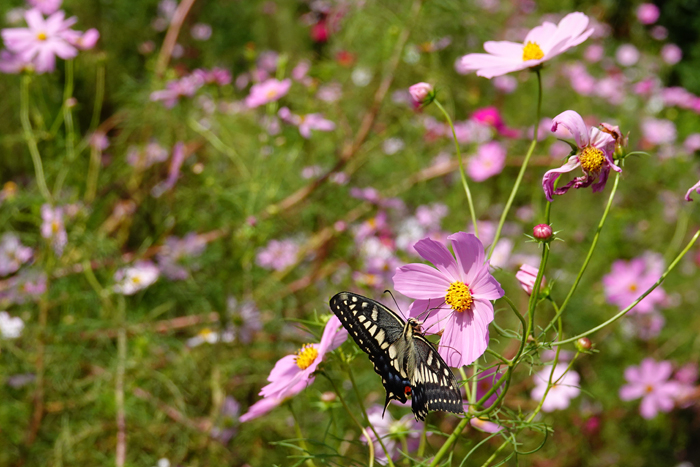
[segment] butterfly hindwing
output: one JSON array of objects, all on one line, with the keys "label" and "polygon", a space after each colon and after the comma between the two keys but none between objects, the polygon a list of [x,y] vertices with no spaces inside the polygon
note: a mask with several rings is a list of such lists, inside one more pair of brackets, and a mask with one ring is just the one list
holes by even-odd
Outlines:
[{"label": "butterfly hindwing", "polygon": [[412,409],[417,418],[423,420],[429,411],[444,411],[459,414],[464,412],[461,394],[456,378],[448,366],[431,343],[421,335],[414,335],[414,342],[417,359],[412,381]]},{"label": "butterfly hindwing", "polygon": [[370,360],[373,364],[375,372],[382,377],[382,381],[387,395],[387,405],[393,398],[403,403],[407,401],[405,388],[410,385],[408,375],[402,376],[394,359],[389,356],[388,348],[403,335],[404,321],[392,311],[379,303],[363,296],[346,292],[342,292],[335,295],[330,301],[330,308],[336,315],[360,348],[369,355]]}]

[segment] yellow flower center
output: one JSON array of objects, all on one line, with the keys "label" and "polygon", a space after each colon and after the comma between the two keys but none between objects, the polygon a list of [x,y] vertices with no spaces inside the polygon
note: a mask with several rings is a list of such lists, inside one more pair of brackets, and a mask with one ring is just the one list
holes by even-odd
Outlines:
[{"label": "yellow flower center", "polygon": [[631,285],[630,283],[629,289],[631,292],[635,292],[637,289],[637,285],[636,283],[632,283]]},{"label": "yellow flower center", "polygon": [[266,92],[266,97],[269,99],[274,99],[277,95],[277,90],[273,89],[271,89]]},{"label": "yellow flower center", "polygon": [[37,39],[41,41],[45,41],[47,38],[47,36],[45,32],[41,32],[37,34]]},{"label": "yellow flower center", "polygon": [[306,369],[314,362],[318,355],[317,349],[311,344],[305,344],[297,353],[295,360],[298,367],[302,370]]},{"label": "yellow flower center", "polygon": [[205,338],[211,334],[212,332],[209,328],[205,328],[201,330],[200,330],[198,334],[202,337]]},{"label": "yellow flower center", "polygon": [[469,287],[465,284],[461,282],[453,282],[447,290],[445,298],[445,302],[452,307],[455,311],[462,312],[470,309],[473,302],[473,299]]},{"label": "yellow flower center", "polygon": [[648,384],[645,388],[645,392],[649,393],[653,392],[654,389],[652,385]]},{"label": "yellow flower center", "polygon": [[141,278],[138,276],[133,276],[131,279],[132,283],[136,285],[137,285],[141,282]]},{"label": "yellow flower center", "polygon": [[58,221],[54,220],[51,224],[51,229],[54,234],[59,232],[60,228],[60,225]]},{"label": "yellow flower center", "polygon": [[587,173],[595,173],[599,171],[604,163],[605,159],[603,151],[591,146],[587,146],[589,147],[584,148],[579,156],[579,160],[581,164],[582,169]]},{"label": "yellow flower center", "polygon": [[544,54],[542,50],[538,44],[533,42],[528,41],[525,45],[523,49],[523,61],[534,60],[538,60],[543,58]]}]

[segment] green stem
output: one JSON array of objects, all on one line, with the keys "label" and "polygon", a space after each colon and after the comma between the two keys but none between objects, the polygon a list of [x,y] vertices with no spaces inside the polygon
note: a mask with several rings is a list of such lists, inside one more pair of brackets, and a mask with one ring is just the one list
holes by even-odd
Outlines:
[{"label": "green stem", "polygon": [[74,85],[73,60],[66,60],[65,65],[65,80],[62,109],[66,135],[66,148],[67,162],[60,171],[55,183],[54,192],[59,198],[61,189],[69,170],[73,169],[73,165],[75,161],[75,137],[72,113],[70,102],[69,102],[73,95]]},{"label": "green stem", "polygon": [[550,250],[546,244],[543,249],[541,260],[536,278],[529,301],[528,312],[529,313],[528,320],[528,326],[526,335],[531,335],[535,338],[534,331],[534,324],[535,312],[540,294],[540,290],[544,274],[544,271],[547,263]]},{"label": "green stem", "polygon": [[508,200],[502,214],[487,258],[490,259],[492,255],[499,238],[508,213],[513,202],[525,173],[527,166],[536,146],[539,126],[542,98],[542,83],[540,69],[536,70],[538,86],[538,95],[536,115],[533,138],[518,175],[512,189]]},{"label": "green stem", "polygon": [[[289,402],[288,406],[293,418],[296,435],[299,441],[299,444],[302,450],[310,454],[308,447],[306,444],[305,439],[301,430],[301,428],[296,415],[292,407],[291,402]],[[315,467],[315,464],[311,458],[306,458],[305,462],[308,467]]]},{"label": "green stem", "polygon": [[21,103],[20,114],[20,118],[25,138],[27,142],[34,166],[37,183],[39,190],[48,203],[53,203],[53,199],[45,180],[41,157],[38,149],[37,144],[31,125],[29,117],[29,85],[32,79],[30,75],[23,75],[20,98]]},{"label": "green stem", "polygon": [[457,139],[456,132],[451,118],[442,105],[437,100],[433,100],[435,104],[443,114],[447,121],[451,129],[452,134],[459,163],[460,173],[462,183],[467,199],[475,234],[478,238],[478,229],[473,201],[464,169],[463,165],[463,161],[458,140]]},{"label": "green stem", "polygon": [[695,243],[700,235],[700,230],[698,230],[687,245],[668,267],[655,284],[654,284],[641,295],[630,305],[608,320],[592,329],[574,337],[564,340],[552,343],[552,345],[558,346],[569,343],[574,342],[580,338],[585,337],[596,332],[614,322],[623,316],[638,304],[643,299],[648,295],[662,283],[670,272],[674,269],[677,264]]},{"label": "green stem", "polygon": [[601,232],[611,208],[614,197],[618,187],[620,176],[616,171],[612,190],[611,191],[606,207],[598,225],[597,229],[587,255],[575,280],[559,310],[541,334],[545,334],[548,330],[552,328],[557,319],[562,315],[574,293],[591,259],[600,237]]}]

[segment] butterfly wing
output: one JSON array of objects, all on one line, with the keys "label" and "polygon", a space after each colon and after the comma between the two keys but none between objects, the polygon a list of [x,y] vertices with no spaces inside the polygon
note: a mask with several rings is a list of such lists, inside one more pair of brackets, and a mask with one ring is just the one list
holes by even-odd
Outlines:
[{"label": "butterfly wing", "polygon": [[386,392],[385,411],[392,398],[403,403],[407,402],[406,387],[410,388],[410,382],[407,375],[397,360],[400,356],[395,354],[393,358],[389,354],[388,348],[403,335],[405,324],[402,318],[392,311],[378,302],[360,295],[348,292],[340,292],[330,299],[330,305],[331,309],[360,348],[367,353],[376,373],[380,375]]},{"label": "butterfly wing", "polygon": [[451,370],[431,343],[420,334],[414,334],[414,345],[416,356],[416,364],[411,382],[412,390],[412,409],[416,418],[423,420],[429,411],[444,411],[459,414],[464,413],[463,400],[455,377]]}]

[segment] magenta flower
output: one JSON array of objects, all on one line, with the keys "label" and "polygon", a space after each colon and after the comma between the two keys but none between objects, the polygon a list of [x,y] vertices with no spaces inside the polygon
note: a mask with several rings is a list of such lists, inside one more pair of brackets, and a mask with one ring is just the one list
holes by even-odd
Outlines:
[{"label": "magenta flower", "polygon": [[458,68],[463,72],[476,71],[477,75],[488,79],[515,71],[535,67],[573,47],[578,45],[587,39],[593,32],[593,28],[586,29],[590,20],[584,13],[576,12],[567,15],[556,25],[548,22],[536,27],[529,32],[522,44],[508,41],[489,41],[484,43],[484,49],[489,53],[475,53],[466,55],[461,58]]},{"label": "magenta flower", "polygon": [[269,384],[263,387],[259,394],[269,402],[264,403],[260,401],[252,406],[247,413],[239,418],[243,422],[261,415],[275,407],[285,399],[296,395],[312,383],[316,377],[312,375],[327,352],[332,351],[343,343],[347,338],[347,332],[335,315],[328,320],[319,344],[306,344],[295,354],[285,356],[277,362],[268,377]]},{"label": "magenta flower", "polygon": [[492,141],[482,145],[478,148],[477,155],[470,158],[467,162],[466,172],[472,179],[478,182],[483,181],[491,177],[499,174],[505,166],[506,154],[505,148],[499,143],[495,141]]},{"label": "magenta flower", "polygon": [[531,397],[535,400],[539,401],[544,397],[549,381],[550,375],[552,375],[552,385],[542,406],[542,410],[546,412],[565,409],[569,406],[570,400],[578,396],[580,392],[579,383],[580,378],[577,372],[571,370],[565,373],[568,366],[566,363],[560,363],[555,366],[553,374],[551,366],[546,368],[535,375],[535,387],[531,393]]},{"label": "magenta flower", "polygon": [[640,413],[646,419],[654,418],[659,411],[664,412],[670,412],[674,405],[674,401],[681,389],[680,384],[676,381],[669,380],[672,373],[672,364],[668,361],[657,362],[651,358],[646,358],[637,366],[631,366],[625,369],[624,376],[628,383],[620,388],[619,395],[622,400],[626,401],[641,398]]},{"label": "magenta flower", "polygon": [[282,81],[275,79],[268,79],[263,82],[252,86],[250,90],[250,94],[246,97],[245,103],[248,108],[253,108],[275,101],[286,95],[292,83],[290,79],[286,79]]},{"label": "magenta flower", "polygon": [[374,450],[377,462],[383,465],[388,463],[386,454],[377,440],[375,433],[380,437],[389,455],[395,460],[400,456],[401,440],[405,439],[407,448],[409,452],[415,451],[418,447],[420,443],[420,437],[423,427],[423,423],[414,419],[413,415],[408,414],[397,420],[394,420],[390,413],[383,415],[384,409],[381,405],[374,405],[367,410],[367,415],[370,425],[374,427],[374,430],[366,430],[369,434],[370,440],[367,440],[364,435],[360,438],[365,444],[371,441],[374,446]]},{"label": "magenta flower", "polygon": [[478,109],[473,113],[471,118],[476,121],[493,127],[500,135],[511,138],[516,138],[520,135],[519,131],[508,127],[505,123],[500,113],[496,107],[487,107]]},{"label": "magenta flower", "polygon": [[297,257],[299,250],[299,245],[293,239],[285,239],[283,240],[271,240],[265,248],[259,250],[256,256],[256,263],[261,267],[278,271],[283,270],[292,265],[297,261]]},{"label": "magenta flower", "polygon": [[651,3],[644,3],[639,5],[636,12],[637,17],[640,22],[645,25],[649,25],[655,23],[658,19],[660,15],[659,8],[655,4]]},{"label": "magenta flower", "polygon": [[414,247],[421,257],[433,263],[437,270],[424,264],[410,264],[397,269],[393,279],[396,290],[414,300],[409,311],[410,316],[418,317],[428,311],[423,326],[428,332],[437,333],[443,332],[438,351],[449,366],[456,367],[470,364],[484,353],[489,341],[489,324],[494,318],[493,306],[490,301],[500,299],[505,294],[499,283],[491,276],[482,243],[475,235],[459,232],[447,237],[452,243],[456,259],[442,243],[426,238],[416,243]]},{"label": "magenta flower", "polygon": [[78,19],[74,17],[64,20],[64,11],[58,11],[45,19],[39,10],[33,8],[24,13],[28,28],[13,28],[3,29],[1,34],[7,48],[11,52],[19,56],[21,60],[33,63],[38,74],[55,70],[55,57],[58,56],[63,59],[71,59],[77,55],[77,49],[71,44],[66,35],[70,28]]},{"label": "magenta flower", "polygon": [[[623,309],[633,303],[637,298],[657,281],[660,274],[659,268],[651,266],[642,256],[629,261],[617,260],[612,264],[611,272],[603,277],[602,281],[607,301]],[[658,287],[637,304],[631,312],[643,314],[653,312],[658,305],[662,305],[666,300],[665,292],[662,287]]]},{"label": "magenta flower", "polygon": [[[612,135],[593,127],[587,128],[581,116],[573,110],[567,110],[557,116],[553,120],[551,131],[556,132],[559,125],[565,127],[574,137],[580,152],[576,155],[570,157],[567,163],[558,169],[549,170],[544,176],[542,183],[547,201],[553,201],[553,194],[560,195],[564,194],[572,187],[577,188],[585,188],[592,185],[593,192],[598,192],[604,189],[611,168],[619,173],[622,169],[615,165],[613,158],[615,147],[615,140]],[[585,176],[577,177],[564,186],[554,189],[554,182],[563,173],[570,172],[580,166]]]},{"label": "magenta flower", "polygon": [[686,192],[685,199],[687,201],[694,201],[691,199],[691,195],[693,191],[700,194],[700,181],[699,181],[694,185]]}]

